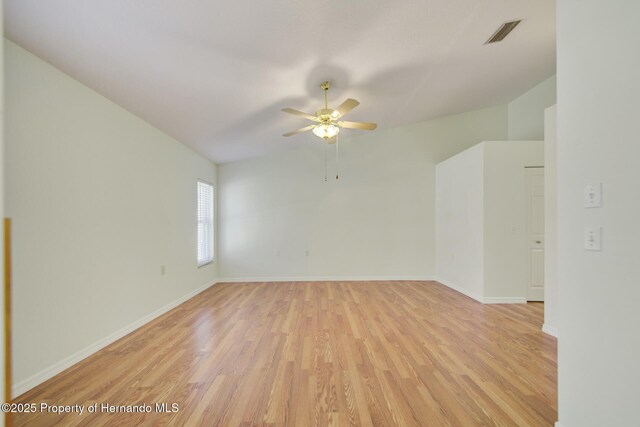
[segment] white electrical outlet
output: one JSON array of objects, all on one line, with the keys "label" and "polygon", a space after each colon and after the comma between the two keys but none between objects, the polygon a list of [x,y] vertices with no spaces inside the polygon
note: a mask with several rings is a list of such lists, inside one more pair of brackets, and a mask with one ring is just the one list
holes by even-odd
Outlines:
[{"label": "white electrical outlet", "polygon": [[165,265],[161,265],[160,268],[160,273],[161,275],[165,275],[166,273],[166,267]]},{"label": "white electrical outlet", "polygon": [[584,249],[592,251],[601,251],[602,243],[602,230],[600,227],[596,227],[586,226],[584,232]]},{"label": "white electrical outlet", "polygon": [[594,208],[602,206],[602,187],[600,183],[593,185],[586,185],[584,188],[584,208]]}]

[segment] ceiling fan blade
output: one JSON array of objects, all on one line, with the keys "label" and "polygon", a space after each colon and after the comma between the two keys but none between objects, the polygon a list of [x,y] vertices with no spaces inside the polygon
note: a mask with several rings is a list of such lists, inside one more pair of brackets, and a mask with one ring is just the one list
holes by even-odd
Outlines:
[{"label": "ceiling fan blade", "polygon": [[314,128],[316,126],[314,125],[309,125],[309,126],[293,131],[284,134],[282,135],[286,137],[290,136],[307,131],[308,131]]},{"label": "ceiling fan blade", "polygon": [[290,108],[283,108],[282,111],[285,112],[303,117],[309,120],[316,121],[317,123],[318,119],[317,117],[297,110]]},{"label": "ceiling fan blade", "polygon": [[358,122],[344,121],[339,121],[338,125],[345,128],[357,129],[368,130],[373,130],[377,128],[377,124],[375,123]]},{"label": "ceiling fan blade", "polygon": [[359,105],[359,101],[350,98],[345,101],[338,107],[334,110],[338,113],[337,114],[333,113],[334,118],[340,118]]},{"label": "ceiling fan blade", "polygon": [[328,138],[326,140],[327,143],[330,144],[335,144],[337,142],[337,138],[335,135],[334,137]]}]

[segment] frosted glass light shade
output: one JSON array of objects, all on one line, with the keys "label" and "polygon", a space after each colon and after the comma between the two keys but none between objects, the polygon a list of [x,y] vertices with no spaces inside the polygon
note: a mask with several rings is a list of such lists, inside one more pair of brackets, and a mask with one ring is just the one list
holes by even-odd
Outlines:
[{"label": "frosted glass light shade", "polygon": [[331,124],[319,124],[313,128],[313,133],[317,136],[321,138],[331,138],[337,135],[340,130],[338,126]]}]

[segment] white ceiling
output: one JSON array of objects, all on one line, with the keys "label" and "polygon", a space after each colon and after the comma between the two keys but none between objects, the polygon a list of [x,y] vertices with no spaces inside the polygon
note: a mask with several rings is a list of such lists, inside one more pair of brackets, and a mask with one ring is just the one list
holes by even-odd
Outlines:
[{"label": "white ceiling", "polygon": [[[326,78],[334,83],[328,104],[336,106],[349,96],[362,102],[346,119],[373,121],[386,128],[509,101],[555,72],[555,0],[334,0],[314,1],[292,0],[235,0],[231,1],[195,0],[120,0],[98,1],[76,0],[5,0],[5,29],[7,37],[217,163],[231,162],[298,145],[315,138],[310,132],[285,139],[280,134],[307,125],[303,119],[280,112],[283,106],[313,112],[322,106],[322,92],[317,85]],[[524,21],[502,42],[492,45],[483,44],[503,22],[518,18]],[[363,131],[345,130],[354,135]]]}]

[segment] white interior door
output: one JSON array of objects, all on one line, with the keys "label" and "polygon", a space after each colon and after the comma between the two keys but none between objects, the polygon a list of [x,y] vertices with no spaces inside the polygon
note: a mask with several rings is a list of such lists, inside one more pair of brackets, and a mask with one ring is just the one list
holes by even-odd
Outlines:
[{"label": "white interior door", "polygon": [[544,301],[544,192],[544,168],[539,168],[526,168],[527,196],[527,216],[526,220],[527,226],[527,301]]}]

